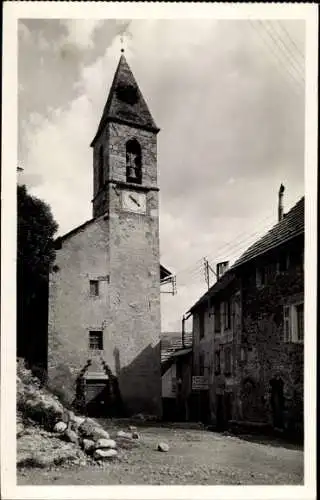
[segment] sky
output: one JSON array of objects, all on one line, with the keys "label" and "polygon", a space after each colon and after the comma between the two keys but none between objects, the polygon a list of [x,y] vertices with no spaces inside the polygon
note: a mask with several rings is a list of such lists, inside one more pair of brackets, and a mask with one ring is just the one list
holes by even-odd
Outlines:
[{"label": "sky", "polygon": [[41,198],[50,205],[62,235],[92,217],[92,150],[89,145],[96,131],[120,55],[122,33],[126,57],[156,123],[162,129],[158,135],[158,165],[160,196],[160,243],[161,263],[177,276],[177,295],[161,294],[162,331],[181,331],[181,317],[207,289],[204,274],[203,258],[207,257],[213,270],[218,262],[228,260],[232,263],[247,247],[277,222],[278,189],[281,183],[285,184],[284,207],[288,211],[304,193],[304,53],[305,28],[303,20],[259,21],[233,20],[127,20],[23,19],[18,23],[18,161],[23,170],[22,179],[32,194]]}]

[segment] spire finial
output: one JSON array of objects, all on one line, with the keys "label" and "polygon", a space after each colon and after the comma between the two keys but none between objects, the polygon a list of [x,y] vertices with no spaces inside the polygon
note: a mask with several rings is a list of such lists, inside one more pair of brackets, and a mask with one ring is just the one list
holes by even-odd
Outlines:
[{"label": "spire finial", "polygon": [[123,33],[120,37],[121,47],[121,53],[124,53],[124,48],[123,46],[124,42]]}]

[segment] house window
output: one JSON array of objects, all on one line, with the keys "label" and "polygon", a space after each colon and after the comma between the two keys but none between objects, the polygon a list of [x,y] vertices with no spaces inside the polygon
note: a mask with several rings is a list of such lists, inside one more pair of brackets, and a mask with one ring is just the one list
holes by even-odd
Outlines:
[{"label": "house window", "polygon": [[285,305],[283,309],[283,316],[284,320],[283,329],[283,333],[282,338],[283,342],[289,342],[302,343],[304,340],[304,303],[298,303],[300,304]]},{"label": "house window", "polygon": [[297,330],[297,341],[299,342],[303,342],[304,340],[304,305],[303,303],[296,306],[295,307],[296,316]]},{"label": "house window", "polygon": [[90,350],[103,350],[103,336],[102,331],[90,331],[89,334],[89,346]]},{"label": "house window", "polygon": [[225,375],[230,375],[231,373],[231,349],[230,347],[226,347],[224,351],[224,371]]},{"label": "house window", "polygon": [[220,304],[217,304],[214,309],[214,329],[216,333],[219,333],[221,330],[221,317]]},{"label": "house window", "polygon": [[221,368],[221,364],[220,351],[215,351],[215,373],[216,375],[220,374]]},{"label": "house window", "polygon": [[97,280],[90,280],[90,296],[99,296],[99,281]]},{"label": "house window", "polygon": [[229,299],[228,301],[224,302],[224,329],[230,329],[231,327],[231,303]]},{"label": "house window", "polygon": [[289,257],[287,253],[281,253],[279,257],[278,264],[278,272],[281,273],[287,271],[287,270],[289,266]]},{"label": "house window", "polygon": [[266,285],[266,271],[265,267],[260,267],[256,269],[256,285],[258,288],[262,287]]},{"label": "house window", "polygon": [[204,336],[205,332],[205,318],[204,311],[201,311],[199,315],[199,334],[201,340]]}]

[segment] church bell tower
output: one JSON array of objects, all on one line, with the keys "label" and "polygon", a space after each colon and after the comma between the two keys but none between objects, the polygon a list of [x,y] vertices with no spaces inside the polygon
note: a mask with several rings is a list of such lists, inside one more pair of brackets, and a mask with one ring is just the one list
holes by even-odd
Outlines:
[{"label": "church bell tower", "polygon": [[130,412],[161,413],[160,330],[160,282],[158,196],[157,173],[157,127],[125,58],[122,53],[97,132],[91,144],[93,151],[93,219],[103,218],[108,228],[106,245],[107,267],[109,271],[108,316],[105,327],[107,337],[114,339],[118,354],[118,372],[120,392]]}]

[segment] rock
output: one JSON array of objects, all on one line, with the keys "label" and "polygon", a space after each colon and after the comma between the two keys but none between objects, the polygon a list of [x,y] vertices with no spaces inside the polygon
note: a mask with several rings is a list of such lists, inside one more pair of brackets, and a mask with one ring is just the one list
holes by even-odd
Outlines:
[{"label": "rock", "polygon": [[82,442],[82,446],[83,450],[87,453],[91,453],[95,448],[95,442],[92,440],[87,439],[83,439]]},{"label": "rock", "polygon": [[137,427],[135,426],[129,426],[129,431],[132,433],[137,432]]},{"label": "rock", "polygon": [[112,449],[116,448],[116,443],[115,441],[111,439],[106,439],[102,438],[98,440],[97,441],[95,444],[95,448],[98,449]]},{"label": "rock", "polygon": [[78,430],[80,435],[85,438],[94,440],[95,441],[101,438],[108,439],[110,439],[110,437],[107,431],[106,431],[100,426],[95,422],[92,419],[86,418],[82,424],[80,425]]},{"label": "rock", "polygon": [[132,432],[132,439],[140,439],[140,437],[139,433],[135,431],[136,432]]},{"label": "rock", "polygon": [[169,450],[169,445],[166,443],[162,442],[158,444],[157,450],[163,452],[168,452]]},{"label": "rock", "polygon": [[72,430],[78,431],[79,427],[84,423],[85,419],[85,417],[81,417],[77,416],[72,412],[71,411],[69,415],[70,417],[70,426]]},{"label": "rock", "polygon": [[132,439],[132,433],[130,433],[123,431],[121,431],[121,430],[117,432],[117,437],[122,438]]},{"label": "rock", "polygon": [[53,431],[56,433],[63,433],[65,432],[67,428],[67,424],[61,420],[54,425]]},{"label": "rock", "polygon": [[70,442],[78,445],[79,443],[79,438],[76,432],[71,429],[69,429],[67,428],[64,433],[63,435],[63,439],[68,442]]},{"label": "rock", "polygon": [[109,459],[117,456],[117,451],[113,449],[97,449],[94,453],[94,459],[97,460]]},{"label": "rock", "polygon": [[24,425],[20,422],[18,422],[16,428],[16,437],[18,438],[22,436],[25,430]]}]

